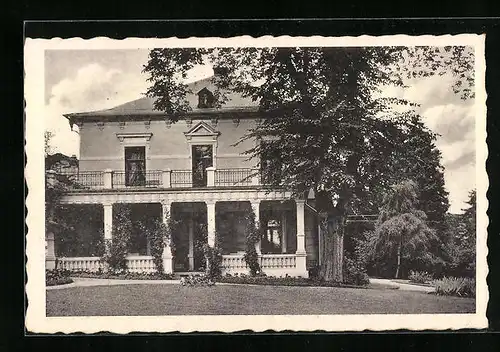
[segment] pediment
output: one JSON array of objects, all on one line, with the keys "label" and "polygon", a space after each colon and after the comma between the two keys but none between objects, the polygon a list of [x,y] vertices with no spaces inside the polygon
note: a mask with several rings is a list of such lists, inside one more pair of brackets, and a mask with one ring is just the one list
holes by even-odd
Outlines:
[{"label": "pediment", "polygon": [[203,136],[213,136],[215,137],[219,135],[219,132],[213,129],[213,127],[208,124],[204,122],[200,122],[193,127],[188,131],[184,133],[186,137]]}]

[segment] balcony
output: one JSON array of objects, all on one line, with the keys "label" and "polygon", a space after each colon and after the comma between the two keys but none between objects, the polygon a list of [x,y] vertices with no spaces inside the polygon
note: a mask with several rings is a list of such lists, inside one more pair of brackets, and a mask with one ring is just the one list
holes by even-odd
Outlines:
[{"label": "balcony", "polygon": [[181,188],[226,187],[253,187],[262,185],[261,178],[257,169],[245,168],[221,169],[217,169],[210,167],[206,169],[206,174],[201,177],[195,174],[190,170],[151,170],[144,172],[132,174],[121,171],[108,170],[102,171],[83,171],[72,173],[64,173],[48,172],[55,178],[65,178],[70,181],[73,189],[89,190],[96,189],[137,189],[160,188]]}]

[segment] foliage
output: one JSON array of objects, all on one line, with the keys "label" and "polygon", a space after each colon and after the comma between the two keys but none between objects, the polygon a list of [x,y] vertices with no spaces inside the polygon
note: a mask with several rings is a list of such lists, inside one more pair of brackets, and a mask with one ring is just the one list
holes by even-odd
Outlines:
[{"label": "foliage", "polygon": [[65,226],[59,226],[55,234],[55,250],[58,256],[67,257],[78,257],[95,256],[99,257],[103,255],[105,250],[105,246],[103,236],[103,212],[102,205],[93,205],[89,204],[81,205],[73,205],[75,204],[65,205],[61,204],[54,207],[53,214],[55,219],[61,219],[57,222]]},{"label": "foliage", "polygon": [[106,250],[102,258],[104,262],[108,265],[110,271],[127,271],[127,258],[132,227],[131,216],[131,210],[129,205],[116,203],[113,207],[112,239],[106,241]]},{"label": "foliage", "polygon": [[[160,49],[153,49],[144,68],[152,85],[146,94],[155,98],[155,108],[166,112],[174,123],[190,109],[185,96],[189,89],[182,81],[188,69],[207,60],[217,73],[214,77],[216,107],[223,105],[227,99],[225,91],[232,90],[258,102],[263,120],[248,132],[242,141],[248,139],[261,141],[265,137],[274,137],[266,143],[258,143],[246,152],[249,156],[258,158],[263,154],[271,155],[282,166],[276,169],[280,177],[273,178],[271,186],[285,188],[299,195],[313,188],[316,192],[318,210],[344,218],[348,212],[363,211],[368,203],[372,208],[378,203],[366,201],[393,183],[386,178],[391,172],[400,172],[391,160],[399,156],[394,152],[406,147],[411,154],[409,139],[414,136],[405,133],[413,128],[421,129],[420,119],[413,110],[414,104],[405,100],[380,94],[383,86],[404,84],[403,74],[394,68],[408,66],[404,61],[408,56],[414,59],[414,75],[434,74],[438,68],[459,65],[459,81],[471,63],[464,50],[452,48],[452,65],[448,65],[448,59],[438,60],[426,49],[415,49],[416,55],[423,51],[422,58],[411,53],[414,49],[405,47],[293,48],[275,48]],[[327,265],[335,258],[326,258],[322,265]],[[404,162],[407,158],[399,158],[398,163]],[[408,165],[412,165],[414,159],[408,159]],[[419,165],[425,166],[425,159]],[[341,218],[339,224],[346,223]],[[402,106],[410,109],[397,109]]]},{"label": "foliage", "polygon": [[53,132],[49,131],[44,131],[44,151],[45,157],[46,157],[52,153],[52,147],[50,143],[54,135]]},{"label": "foliage", "polygon": [[260,225],[256,222],[255,215],[252,209],[246,215],[246,225],[245,230],[246,248],[244,256],[244,259],[248,266],[250,270],[250,274],[254,276],[258,275],[261,271],[259,262],[259,258],[255,247],[261,237],[260,230]]},{"label": "foliage", "polygon": [[243,284],[263,285],[280,286],[303,286],[318,287],[316,286],[325,287],[354,287],[358,288],[364,287],[364,285],[350,284],[333,281],[325,281],[318,278],[310,278],[294,277],[286,275],[283,277],[268,276],[264,275],[251,276],[243,274],[237,274],[233,275],[227,274],[217,281],[222,283]]},{"label": "foliage", "polygon": [[358,262],[347,256],[344,256],[343,267],[343,283],[350,284],[360,286],[368,285],[370,283],[369,278],[366,272],[366,270],[360,262]]},{"label": "foliage", "polygon": [[415,271],[410,271],[410,273],[408,277],[411,282],[417,283],[421,283],[423,284],[428,283],[433,280],[433,275],[427,272]]},{"label": "foliage", "polygon": [[397,261],[394,277],[399,278],[402,271],[402,264],[407,270],[427,263],[431,263],[435,259],[432,253],[429,249],[432,242],[435,238],[435,232],[427,226],[425,213],[417,209],[418,201],[418,187],[414,181],[405,181],[393,186],[392,191],[386,195],[375,230],[375,255],[379,254],[386,255],[395,256]]},{"label": "foliage", "polygon": [[468,207],[464,210],[463,214],[449,214],[447,217],[447,226],[448,240],[446,250],[450,259],[446,270],[448,275],[474,277],[476,269],[476,206],[476,192],[474,190],[469,193]]},{"label": "foliage", "polygon": [[[203,253],[204,261],[202,264],[200,269],[204,269],[207,276],[214,280],[221,276],[222,270],[222,251],[221,246],[223,239],[222,234],[217,230],[215,234],[214,245],[213,247],[208,245],[208,231],[206,223],[201,222],[198,226],[198,235],[195,241],[194,245],[195,253],[198,252]],[[175,224],[180,224],[180,221]]]},{"label": "foliage", "polygon": [[138,226],[142,235],[146,237],[149,242],[150,246],[150,252],[153,257],[153,261],[157,272],[162,274],[164,271],[163,260],[163,254],[166,243],[171,240],[171,236],[170,221],[166,224],[162,222],[159,218],[152,217],[145,221],[139,221]]},{"label": "foliage", "polygon": [[212,277],[208,274],[204,274],[200,275],[191,275],[185,276],[181,278],[180,283],[183,286],[193,287],[206,286],[214,286],[215,282]]},{"label": "foliage", "polygon": [[73,281],[70,276],[71,272],[70,272],[66,270],[55,269],[53,270],[46,270],[45,276],[46,278],[46,286],[51,286],[67,284],[72,283]]},{"label": "foliage", "polygon": [[442,76],[450,71],[454,78],[452,89],[463,100],[475,98],[474,79],[474,47],[468,46],[424,47],[420,46],[418,47],[407,47],[401,53],[401,59],[397,64],[398,71],[403,72],[405,79],[414,79],[420,77],[426,77],[434,75]]},{"label": "foliage", "polygon": [[174,275],[170,273],[153,272],[149,273],[145,272],[137,272],[123,271],[119,272],[97,271],[72,271],[70,276],[77,277],[86,278],[109,279],[134,280],[174,280]]},{"label": "foliage", "polygon": [[71,225],[68,224],[64,217],[60,215],[58,211],[65,206],[60,206],[60,198],[71,188],[73,183],[69,177],[65,175],[56,174],[53,170],[47,169],[45,171],[45,212],[46,220],[45,225],[46,232],[52,232],[56,234],[63,232],[71,228]]},{"label": "foliage", "polygon": [[476,283],[474,278],[454,277],[445,277],[434,281],[433,283],[436,290],[436,294],[441,295],[465,297],[475,297],[476,293]]},{"label": "foliage", "polygon": [[207,263],[206,274],[209,278],[214,280],[218,278],[222,275],[222,254],[217,233],[215,242],[214,247],[212,247],[205,243],[204,248],[204,253]]}]

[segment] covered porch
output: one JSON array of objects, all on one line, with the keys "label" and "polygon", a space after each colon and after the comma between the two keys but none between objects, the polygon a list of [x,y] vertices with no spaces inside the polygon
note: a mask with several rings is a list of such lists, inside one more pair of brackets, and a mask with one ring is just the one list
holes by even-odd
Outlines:
[{"label": "covered porch", "polygon": [[[206,265],[203,253],[203,243],[214,247],[216,235],[223,255],[222,265],[223,273],[248,273],[249,269],[245,261],[246,237],[245,232],[246,222],[245,215],[252,210],[261,233],[261,238],[256,247],[262,271],[268,275],[279,276],[289,275],[308,277],[308,267],[318,256],[317,239],[318,235],[313,214],[309,212],[304,200],[270,200],[228,201],[171,202],[165,200],[158,203],[132,203],[131,221],[136,224],[140,218],[160,218],[166,223],[171,220],[172,235],[170,240],[165,246],[163,256],[165,273],[196,271],[203,271]],[[106,270],[97,250],[78,252],[60,253],[60,246],[54,246],[54,239],[47,238],[47,269],[53,259],[57,258],[57,268],[80,271],[93,271]],[[155,268],[148,240],[141,234],[140,227],[135,225],[127,261],[128,270],[132,272],[154,272]],[[113,204],[97,205],[97,222],[93,220],[95,237],[112,240],[113,216]],[[100,227],[94,225],[102,221]]]}]

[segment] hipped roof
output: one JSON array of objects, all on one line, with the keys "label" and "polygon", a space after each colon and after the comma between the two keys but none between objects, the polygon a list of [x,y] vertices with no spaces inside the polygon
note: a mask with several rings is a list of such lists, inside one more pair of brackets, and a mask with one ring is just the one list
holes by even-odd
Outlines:
[{"label": "hipped roof", "polygon": [[[154,109],[155,98],[144,97],[120,105],[110,109],[84,112],[70,113],[64,115],[72,124],[78,121],[120,120],[121,121],[132,120],[144,118],[168,118],[165,112]],[[201,109],[197,107],[198,101],[197,93],[201,90],[205,88],[211,91],[215,90],[212,81],[212,77],[191,83],[187,87],[193,92],[186,97],[192,109],[186,115],[194,115],[202,117],[204,115],[212,115],[216,114],[218,118],[231,118],[231,114],[249,113],[258,111],[259,104],[251,99],[234,92],[226,92],[228,100],[221,108],[203,108]]]}]

